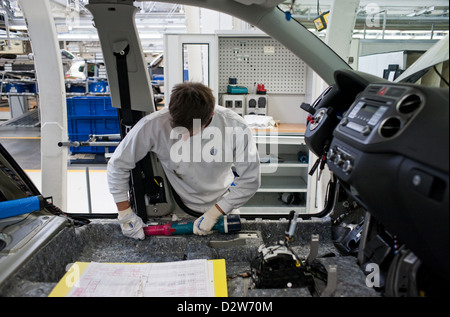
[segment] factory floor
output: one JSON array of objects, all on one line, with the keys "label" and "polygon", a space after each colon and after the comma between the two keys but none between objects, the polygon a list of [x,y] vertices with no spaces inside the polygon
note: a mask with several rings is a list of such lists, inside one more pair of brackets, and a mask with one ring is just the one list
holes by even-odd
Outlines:
[{"label": "factory floor", "polygon": [[[66,212],[81,213],[112,213],[117,211],[116,207],[108,190],[106,178],[106,164],[73,164],[69,157],[67,171],[67,203]],[[41,158],[41,149],[40,127],[0,127],[0,142],[27,174],[40,191],[42,187]],[[90,195],[91,206],[89,206],[87,179],[87,175],[89,175]]]}]

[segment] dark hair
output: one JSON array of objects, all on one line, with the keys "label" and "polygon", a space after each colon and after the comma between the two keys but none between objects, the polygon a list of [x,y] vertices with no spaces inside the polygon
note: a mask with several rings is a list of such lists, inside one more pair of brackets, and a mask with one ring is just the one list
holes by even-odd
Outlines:
[{"label": "dark hair", "polygon": [[215,101],[214,96],[210,88],[201,83],[193,82],[186,82],[175,85],[172,91],[169,104],[169,110],[171,118],[172,127],[184,127],[190,130],[193,126],[193,119],[200,119],[202,126],[208,123],[209,120],[214,111]]}]

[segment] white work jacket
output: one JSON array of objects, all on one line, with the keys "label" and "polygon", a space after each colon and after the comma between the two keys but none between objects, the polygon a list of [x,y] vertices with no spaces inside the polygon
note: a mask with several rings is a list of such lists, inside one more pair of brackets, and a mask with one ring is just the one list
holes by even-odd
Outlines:
[{"label": "white work jacket", "polygon": [[[128,201],[129,182],[130,172],[141,159],[149,152],[154,152],[159,159],[169,181],[186,206],[195,211],[205,212],[216,203],[226,214],[242,206],[254,195],[260,185],[260,162],[255,142],[244,119],[232,111],[221,106],[216,106],[212,121],[206,128],[190,137],[182,134],[186,129],[173,129],[171,125],[171,117],[167,108],[151,113],[140,120],[128,133],[116,149],[107,166],[107,176],[109,188],[115,202]],[[238,177],[232,171],[233,165]]]}]

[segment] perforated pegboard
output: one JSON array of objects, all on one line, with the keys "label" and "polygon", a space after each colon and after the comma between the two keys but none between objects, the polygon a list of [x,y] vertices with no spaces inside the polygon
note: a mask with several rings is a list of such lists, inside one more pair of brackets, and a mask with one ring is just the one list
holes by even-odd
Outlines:
[{"label": "perforated pegboard", "polygon": [[304,94],[306,91],[306,64],[280,43],[272,38],[262,37],[219,37],[219,93],[226,93],[229,77],[236,78],[238,86],[246,86],[251,94],[255,83],[260,84],[264,84],[268,94],[272,93],[281,94]]}]

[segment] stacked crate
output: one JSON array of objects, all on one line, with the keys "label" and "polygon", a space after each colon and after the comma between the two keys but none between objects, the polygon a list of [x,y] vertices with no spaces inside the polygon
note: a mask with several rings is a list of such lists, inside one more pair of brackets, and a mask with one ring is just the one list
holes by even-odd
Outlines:
[{"label": "stacked crate", "polygon": [[[89,135],[94,134],[119,134],[120,130],[117,109],[111,106],[111,96],[79,96],[67,98],[67,110],[68,132],[68,137],[70,141],[85,141],[89,140]],[[105,153],[105,147],[95,146],[83,146],[81,147],[71,147],[70,150],[73,153],[91,153],[98,154]],[[108,147],[108,152],[112,153],[116,147]]]}]

